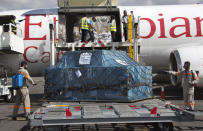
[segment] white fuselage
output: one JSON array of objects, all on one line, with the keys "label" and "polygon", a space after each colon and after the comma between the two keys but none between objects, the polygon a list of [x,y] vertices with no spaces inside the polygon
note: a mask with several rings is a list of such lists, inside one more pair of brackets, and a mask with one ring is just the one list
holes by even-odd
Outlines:
[{"label": "white fuselage", "polygon": [[[203,42],[203,18],[202,14],[203,10],[203,5],[172,5],[168,6],[122,6],[118,7],[120,10],[121,18],[124,10],[127,10],[128,14],[133,11],[136,19],[140,15],[140,31],[141,43],[140,58],[146,65],[150,65],[153,67],[153,71],[157,72],[161,70],[168,70],[169,64],[169,58],[171,51],[184,46],[200,46]],[[2,63],[6,64],[12,73],[16,73],[15,72],[19,66],[19,60],[26,60],[29,64],[29,70],[32,75],[43,75],[45,67],[49,66],[50,58],[50,47],[49,24],[49,20],[54,18],[56,26],[58,27],[58,12],[57,8],[53,9],[39,9],[16,11],[11,11],[1,12],[0,15],[15,15],[17,18],[17,20],[26,19],[18,25],[23,29],[23,33],[25,48],[24,55],[20,58],[16,58],[15,55],[0,55],[1,64]],[[63,54],[57,53],[56,56],[58,58]],[[58,32],[58,30],[56,27],[56,31]]]},{"label": "white fuselage", "polygon": [[142,39],[141,42],[141,57],[147,65],[152,65],[154,71],[164,70],[168,69],[169,63],[169,56],[172,50],[185,46],[203,45],[203,17],[200,10],[203,10],[203,5],[173,5],[171,6],[157,6],[135,7],[122,7],[121,12],[126,9],[129,13],[132,9],[136,16],[141,16],[140,23],[140,34]]}]

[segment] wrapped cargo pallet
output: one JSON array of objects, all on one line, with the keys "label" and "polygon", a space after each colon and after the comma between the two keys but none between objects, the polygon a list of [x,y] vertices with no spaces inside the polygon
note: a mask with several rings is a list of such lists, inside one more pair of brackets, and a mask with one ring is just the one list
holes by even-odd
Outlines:
[{"label": "wrapped cargo pallet", "polygon": [[137,63],[132,59],[123,51],[96,50],[98,51],[84,51],[66,52],[62,58],[59,63],[54,66],[48,68],[45,72],[45,94],[48,99],[64,101],[127,101],[132,101],[150,98],[152,97],[152,68],[148,66],[144,66]]}]

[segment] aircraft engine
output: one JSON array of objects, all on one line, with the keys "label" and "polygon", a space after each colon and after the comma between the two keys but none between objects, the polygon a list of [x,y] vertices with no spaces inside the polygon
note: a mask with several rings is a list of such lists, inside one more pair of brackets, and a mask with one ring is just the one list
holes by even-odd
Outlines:
[{"label": "aircraft engine", "polygon": [[[180,71],[184,70],[183,66],[185,61],[190,61],[191,65],[191,70],[196,71],[198,74],[199,78],[198,85],[199,87],[203,87],[203,53],[203,46],[188,46],[186,47],[182,47],[175,50],[171,52],[170,56],[170,60],[169,69],[177,72]],[[170,77],[171,83],[175,86],[180,86],[181,82],[181,78],[177,76],[171,75]]]}]

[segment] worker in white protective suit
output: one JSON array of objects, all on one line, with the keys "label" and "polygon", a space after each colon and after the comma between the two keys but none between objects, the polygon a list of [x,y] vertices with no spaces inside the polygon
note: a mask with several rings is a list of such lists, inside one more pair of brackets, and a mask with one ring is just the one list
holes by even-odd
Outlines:
[{"label": "worker in white protective suit", "polygon": [[195,103],[194,98],[194,86],[198,79],[198,77],[195,71],[191,70],[190,69],[190,62],[188,61],[186,61],[183,66],[185,70],[179,72],[169,71],[169,74],[174,75],[180,76],[182,79],[183,94],[184,100],[185,109],[190,111],[194,110]]}]

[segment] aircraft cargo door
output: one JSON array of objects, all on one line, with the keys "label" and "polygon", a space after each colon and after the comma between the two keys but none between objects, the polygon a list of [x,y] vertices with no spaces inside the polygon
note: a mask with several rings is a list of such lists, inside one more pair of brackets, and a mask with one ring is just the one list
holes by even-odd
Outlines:
[{"label": "aircraft cargo door", "polygon": [[[96,7],[92,6],[94,7],[73,7],[67,8],[69,9],[63,8],[59,9],[59,43],[64,43],[64,42],[68,43],[72,43],[74,42],[76,43],[81,42],[81,21],[83,17],[87,17],[89,21],[93,20],[94,21],[94,25],[93,29],[94,33],[94,38],[93,42],[98,43],[101,41],[104,43],[108,43],[111,42],[110,22],[110,20],[111,16],[115,17],[116,25],[116,42],[121,42],[122,37],[121,33],[121,29],[120,16],[119,9],[115,7],[108,7],[104,6]],[[86,41],[89,41],[90,37],[89,32],[86,37]]]}]

